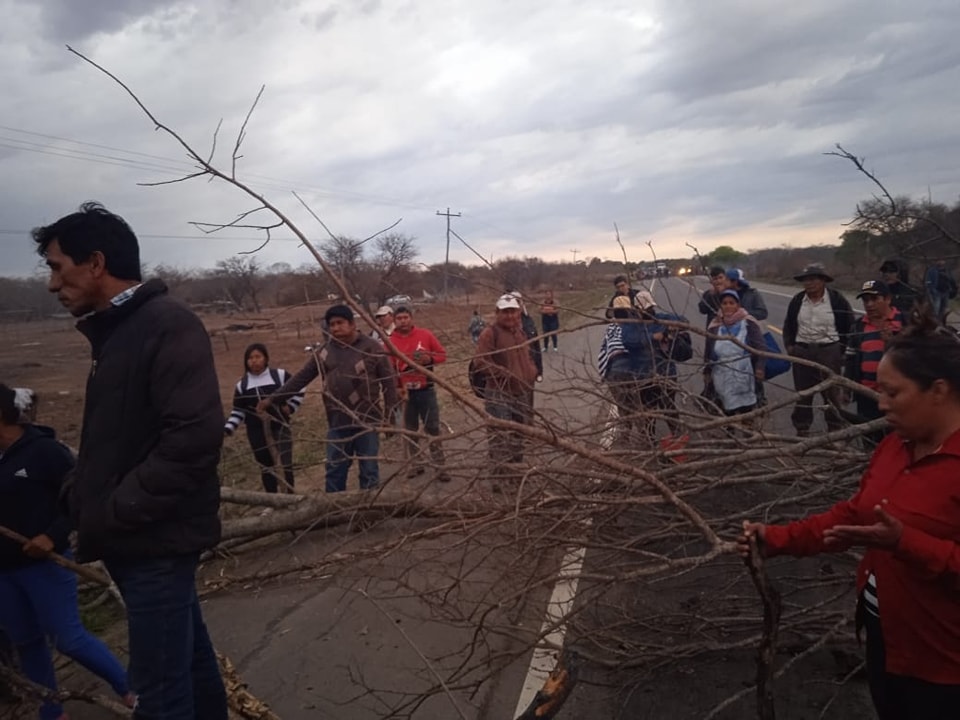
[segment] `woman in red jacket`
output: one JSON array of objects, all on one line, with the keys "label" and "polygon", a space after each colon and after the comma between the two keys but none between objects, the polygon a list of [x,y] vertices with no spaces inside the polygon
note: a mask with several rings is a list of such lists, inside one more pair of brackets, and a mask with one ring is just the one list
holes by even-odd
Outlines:
[{"label": "woman in red jacket", "polygon": [[745,555],[754,541],[766,556],[785,554],[800,556],[860,547],[866,550],[857,572],[857,629],[867,629],[866,661],[871,694],[881,720],[954,720],[960,716],[960,342],[952,335],[939,332],[932,318],[923,318],[891,341],[878,369],[879,406],[893,430],[875,450],[856,495],[821,514],[781,526],[746,522],[737,547]]}]

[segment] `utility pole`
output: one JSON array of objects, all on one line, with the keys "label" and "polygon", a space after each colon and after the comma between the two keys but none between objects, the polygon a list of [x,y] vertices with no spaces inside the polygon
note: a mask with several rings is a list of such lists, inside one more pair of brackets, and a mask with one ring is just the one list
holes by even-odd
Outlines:
[{"label": "utility pole", "polygon": [[576,264],[576,262],[577,254],[580,252],[579,249],[573,249],[569,251],[573,254],[573,263]]},{"label": "utility pole", "polygon": [[444,271],[444,278],[443,293],[444,301],[448,301],[449,257],[451,228],[450,223],[450,217],[461,217],[461,213],[451,214],[449,206],[445,212],[437,211],[436,215],[446,217],[446,249]]}]

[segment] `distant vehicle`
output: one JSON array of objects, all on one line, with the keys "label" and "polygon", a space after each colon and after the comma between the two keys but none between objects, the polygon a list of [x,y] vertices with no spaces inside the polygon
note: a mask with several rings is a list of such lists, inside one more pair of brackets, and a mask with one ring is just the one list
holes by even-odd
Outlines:
[{"label": "distant vehicle", "polygon": [[402,294],[398,294],[387,299],[386,302],[387,305],[394,306],[412,303],[412,298],[408,295]]}]

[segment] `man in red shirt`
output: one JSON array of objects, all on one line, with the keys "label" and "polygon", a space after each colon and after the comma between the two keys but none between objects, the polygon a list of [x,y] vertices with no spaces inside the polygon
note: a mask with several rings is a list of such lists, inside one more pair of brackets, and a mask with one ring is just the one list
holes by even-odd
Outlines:
[{"label": "man in red shirt", "polygon": [[[433,439],[440,435],[439,407],[435,387],[431,378],[396,355],[392,360],[397,370],[401,394],[406,400],[404,412],[404,429],[409,433],[418,433],[422,421],[424,431]],[[405,306],[398,306],[394,312],[395,329],[390,338],[397,350],[421,366],[431,370],[446,360],[446,350],[431,331],[414,326],[411,310]],[[419,441],[416,437],[406,436],[409,457],[413,463],[409,472],[410,477],[422,474],[425,470]],[[445,458],[441,443],[437,440],[429,440],[428,447],[432,461],[437,467],[436,479],[445,483],[450,479],[444,468]]]}]

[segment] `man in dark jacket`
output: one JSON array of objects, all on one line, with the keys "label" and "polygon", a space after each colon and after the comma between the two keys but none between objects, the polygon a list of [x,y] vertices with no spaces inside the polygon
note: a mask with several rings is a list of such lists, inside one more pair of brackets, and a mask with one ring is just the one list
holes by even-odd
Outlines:
[{"label": "man in dark jacket", "polygon": [[902,313],[903,323],[908,323],[914,305],[920,294],[912,287],[908,283],[906,267],[899,261],[889,259],[884,261],[880,268],[883,280],[890,293],[891,305]]},{"label": "man in dark jacket", "polygon": [[78,326],[92,344],[92,365],[87,384],[78,461],[66,499],[78,533],[78,559],[85,561],[102,559],[124,598],[128,617],[130,686],[140,699],[135,717],[227,719],[226,698],[215,655],[202,617],[194,585],[200,552],[216,544],[220,537],[218,465],[224,421],[209,336],[199,319],[184,305],[170,297],[162,281],[142,282],[137,238],[125,221],[96,203],[86,203],[79,211],[33,231],[33,238],[50,271],[48,287],[72,315],[81,319]]},{"label": "man in dark jacket", "polygon": [[709,326],[719,311],[721,293],[725,290],[730,288],[730,283],[727,277],[725,269],[720,266],[712,266],[709,271],[710,281],[711,287],[703,292],[702,297],[698,306],[700,313],[706,316],[706,326]]},{"label": "man in dark jacket", "polygon": [[726,275],[729,285],[729,289],[735,290],[739,295],[741,307],[757,320],[762,322],[768,318],[768,310],[762,296],[758,290],[750,286],[741,269],[737,268],[731,268],[726,271]]},{"label": "man in dark jacket", "polygon": [[[819,263],[809,265],[793,278],[804,285],[804,290],[790,300],[783,326],[783,338],[787,353],[823,365],[837,375],[841,374],[846,346],[853,326],[854,314],[849,302],[841,293],[826,286],[834,280]],[[791,419],[799,437],[808,435],[813,421],[813,395],[797,400]],[[799,392],[809,389],[827,378],[826,372],[800,363],[792,363],[795,389]],[[821,393],[826,404],[824,412],[828,430],[833,431],[841,427],[841,419],[834,407],[841,404],[841,389],[835,385]]]},{"label": "man in dark jacket", "polygon": [[609,319],[613,318],[613,310],[614,300],[619,296],[625,296],[629,298],[632,306],[635,306],[636,300],[637,290],[633,288],[627,276],[623,275],[617,275],[613,281],[615,289],[615,293],[610,298],[606,312],[606,317]]}]

